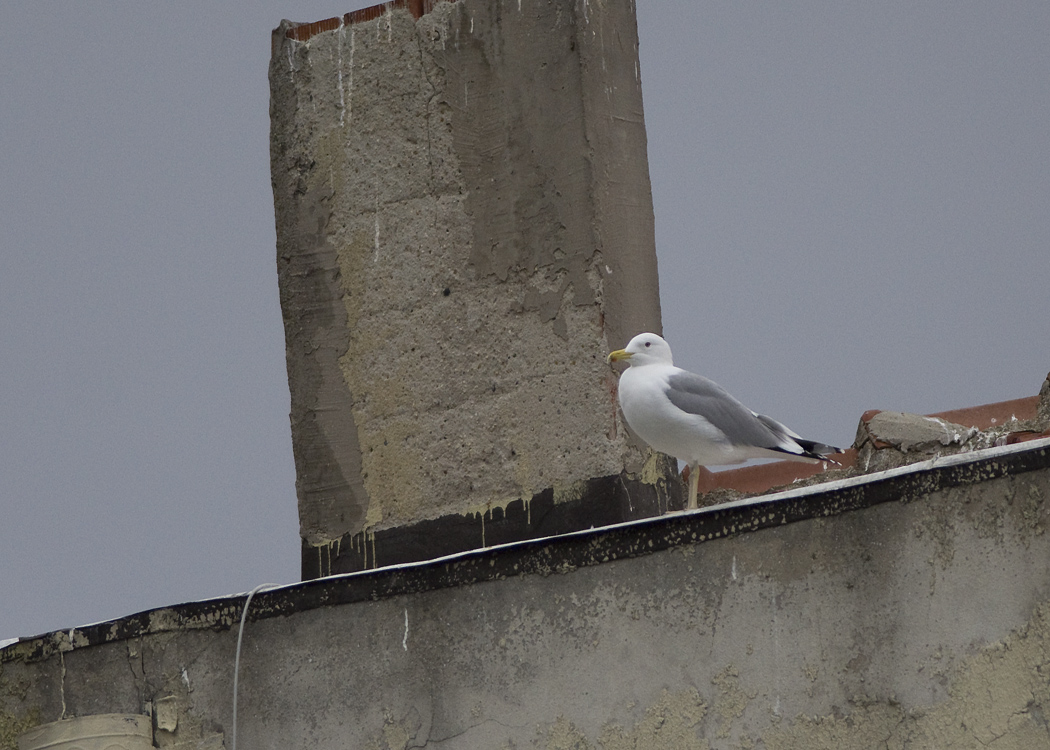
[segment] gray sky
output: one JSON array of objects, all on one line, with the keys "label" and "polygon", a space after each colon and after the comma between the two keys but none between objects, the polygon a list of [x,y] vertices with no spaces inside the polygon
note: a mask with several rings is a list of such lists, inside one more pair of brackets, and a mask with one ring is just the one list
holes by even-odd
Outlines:
[{"label": "gray sky", "polygon": [[[80,3],[54,1],[6,6],[0,33],[0,254],[0,639],[71,627],[167,604],[248,590],[258,583],[297,581],[299,548],[269,174],[267,69],[271,29],[284,17],[310,22],[370,5],[366,2]],[[811,438],[848,445],[862,411],[875,408],[928,412],[1033,395],[1050,368],[1047,303],[1050,291],[1050,4],[1043,2],[816,3],[638,0],[642,70],[665,329],[679,365],[714,378],[747,403]]]}]

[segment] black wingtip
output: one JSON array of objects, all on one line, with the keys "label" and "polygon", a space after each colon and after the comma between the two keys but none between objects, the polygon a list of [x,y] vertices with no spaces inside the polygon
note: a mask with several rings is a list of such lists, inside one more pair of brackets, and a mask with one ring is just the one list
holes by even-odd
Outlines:
[{"label": "black wingtip", "polygon": [[829,454],[844,453],[843,449],[818,442],[801,439],[794,440],[803,450],[805,456],[819,460],[837,464],[840,463],[828,457]]}]

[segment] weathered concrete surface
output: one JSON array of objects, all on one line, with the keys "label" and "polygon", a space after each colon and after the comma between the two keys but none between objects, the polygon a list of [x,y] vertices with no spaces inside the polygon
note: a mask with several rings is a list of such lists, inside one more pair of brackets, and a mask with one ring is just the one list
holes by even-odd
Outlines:
[{"label": "weathered concrete surface", "polygon": [[[547,537],[619,523],[625,519],[651,517],[684,509],[685,501],[682,484],[674,479],[667,480],[653,471],[634,478],[628,473],[594,478],[560,494],[550,490],[539,493],[528,500],[516,501],[475,514],[451,514],[393,528],[345,535],[330,544],[302,544],[302,576],[304,580],[377,568],[393,564],[423,561],[485,547]],[[659,466],[659,458],[650,464],[651,469]]]},{"label": "weathered concrete surface", "polygon": [[[857,498],[877,476],[827,489],[811,488],[760,504],[701,510],[582,535],[466,555],[462,559],[314,582],[259,595],[243,641],[238,744],[253,748],[633,748],[818,748],[1050,748],[1050,533],[1050,441],[1043,441],[953,460],[951,476],[924,466],[896,470],[898,497],[859,507]],[[144,712],[169,699],[189,741],[230,739],[232,665],[241,597],[145,613],[123,621],[27,641],[0,651],[0,727],[21,726],[83,712]],[[783,504],[799,509],[809,503],[810,518],[733,535],[751,516],[774,525]],[[729,536],[692,543],[690,533],[700,536],[720,517]],[[673,546],[645,555],[661,534],[678,539]],[[472,571],[474,584],[456,585],[457,571]],[[631,549],[636,558],[600,561]]]},{"label": "weathered concrete surface", "polygon": [[882,471],[939,456],[958,454],[1050,435],[1050,376],[1042,382],[1038,396],[926,416],[892,411],[870,411],[862,415],[854,444],[857,451],[856,467],[860,472]]},{"label": "weathered concrete surface", "polygon": [[557,496],[571,497],[579,481],[643,470],[643,456],[618,423],[614,397],[615,379],[603,356],[639,330],[658,330],[661,324],[633,3],[628,2],[462,0],[440,4],[417,21],[404,9],[392,9],[373,20],[335,27],[300,41],[288,37],[288,21],[275,31],[271,67],[271,154],[281,298],[285,324],[302,539],[323,546],[350,533],[388,528],[448,514],[484,511],[553,487]]},{"label": "weathered concrete surface", "polygon": [[892,411],[880,411],[867,424],[867,428],[872,438],[897,448],[902,452],[919,451],[929,452],[940,447],[960,445],[979,431],[975,428],[969,428],[937,418]]}]

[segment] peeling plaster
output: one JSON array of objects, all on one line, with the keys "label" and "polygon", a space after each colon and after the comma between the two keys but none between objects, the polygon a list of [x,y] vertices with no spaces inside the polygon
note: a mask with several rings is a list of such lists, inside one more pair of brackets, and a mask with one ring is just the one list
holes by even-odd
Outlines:
[{"label": "peeling plaster", "polygon": [[671,747],[680,750],[708,750],[710,746],[706,740],[698,736],[697,727],[707,714],[707,706],[695,688],[673,692],[666,690],[649,706],[645,708],[643,717],[627,729],[615,722],[606,723],[596,741],[603,750],[666,750]]},{"label": "peeling plaster", "polygon": [[998,643],[987,646],[974,655],[961,660],[950,680],[948,701],[907,710],[891,697],[858,696],[833,716],[800,716],[764,732],[759,737],[768,750],[792,750],[803,747],[813,750],[866,750],[876,745],[889,748],[1014,748],[1026,750],[1050,746],[1050,730],[1046,718],[1050,705],[1050,681],[1046,676],[1050,668],[1050,603],[1042,603],[1026,625]]},{"label": "peeling plaster", "polygon": [[42,723],[39,709],[31,708],[24,715],[20,716],[0,711],[0,750],[18,750],[17,739],[20,735]]},{"label": "peeling plaster", "polygon": [[0,750],[17,750],[17,739],[19,735],[42,723],[40,707],[36,706],[24,707],[31,688],[30,682],[25,678],[12,679],[5,675],[4,667],[0,664],[0,707],[11,701],[15,701],[23,706],[23,711],[12,711],[0,710]]},{"label": "peeling plaster", "polygon": [[[546,750],[665,750],[669,748],[764,748],[770,750],[869,750],[874,747],[904,750],[911,748],[1013,748],[1027,750],[1050,746],[1050,679],[1050,603],[1043,603],[1024,628],[960,661],[950,678],[947,701],[908,710],[892,697],[856,696],[829,716],[800,716],[774,720],[771,727],[761,732],[736,731],[730,743],[730,727],[758,697],[758,690],[742,690],[735,668],[730,665],[713,677],[713,710],[697,690],[665,691],[644,709],[643,717],[627,728],[616,722],[607,722],[596,736],[588,736],[574,717],[561,715],[540,731]],[[712,711],[718,720],[703,722]]]}]

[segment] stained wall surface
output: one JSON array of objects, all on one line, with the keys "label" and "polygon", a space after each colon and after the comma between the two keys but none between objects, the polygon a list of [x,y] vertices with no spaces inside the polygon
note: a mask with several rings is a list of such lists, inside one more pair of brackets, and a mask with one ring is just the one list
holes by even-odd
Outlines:
[{"label": "stained wall surface", "polygon": [[306,27],[285,22],[274,32],[271,68],[271,151],[280,289],[285,328],[302,539],[316,547],[365,530],[379,530],[454,513],[482,512],[554,487],[556,499],[590,478],[643,471],[644,457],[617,422],[614,376],[603,357],[639,331],[660,329],[658,286],[633,2],[560,0],[541,3],[461,1],[438,3],[418,19],[404,4]]},{"label": "stained wall surface", "polygon": [[[833,489],[814,488],[739,506],[715,508],[424,565],[299,584],[297,588],[257,594],[246,630],[240,668],[239,746],[255,748],[661,748],[1050,748],[1050,534],[1050,440],[1004,455],[957,465],[948,482],[934,469],[910,467]],[[156,711],[165,701],[170,717],[156,733],[160,747],[191,742],[230,743],[232,669],[243,596],[162,610],[16,644],[0,652],[0,749],[4,732],[71,714]]]}]

